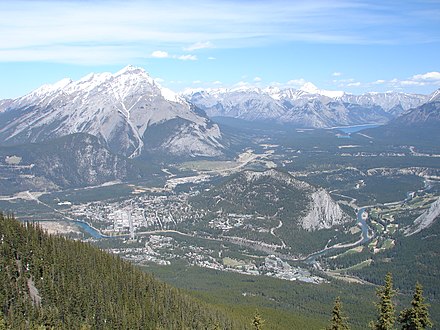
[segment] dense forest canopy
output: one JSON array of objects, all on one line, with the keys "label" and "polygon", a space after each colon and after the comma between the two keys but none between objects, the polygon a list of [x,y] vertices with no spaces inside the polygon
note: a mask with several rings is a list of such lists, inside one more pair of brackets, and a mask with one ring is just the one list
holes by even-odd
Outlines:
[{"label": "dense forest canopy", "polygon": [[0,310],[6,324],[14,329],[31,329],[43,326],[52,329],[210,329],[218,326],[224,329],[244,329],[246,326],[228,316],[225,312],[203,303],[166,284],[160,282],[127,262],[85,243],[47,234],[31,223],[21,224],[12,216],[0,214]]}]

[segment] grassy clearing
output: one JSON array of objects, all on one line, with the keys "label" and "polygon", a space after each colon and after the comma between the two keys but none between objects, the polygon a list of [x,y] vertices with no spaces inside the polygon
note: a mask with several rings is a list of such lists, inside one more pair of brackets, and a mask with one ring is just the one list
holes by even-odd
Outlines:
[{"label": "grassy clearing", "polygon": [[368,259],[350,267],[343,269],[346,270],[358,270],[368,266],[370,266],[373,261],[372,259]]}]

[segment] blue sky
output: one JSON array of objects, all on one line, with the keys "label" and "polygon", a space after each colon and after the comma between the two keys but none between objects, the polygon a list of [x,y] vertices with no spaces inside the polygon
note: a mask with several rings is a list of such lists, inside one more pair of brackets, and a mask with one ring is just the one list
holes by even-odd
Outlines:
[{"label": "blue sky", "polygon": [[53,83],[65,77],[78,79],[90,72],[116,71],[129,64],[143,67],[163,85],[175,91],[191,88],[232,87],[247,85],[291,87],[298,88],[306,82],[311,82],[323,89],[342,90],[356,94],[368,91],[402,91],[428,94],[440,87],[440,0],[401,1],[313,0],[230,1],[210,0],[112,1],[0,0],[0,99],[18,97],[46,83]]}]

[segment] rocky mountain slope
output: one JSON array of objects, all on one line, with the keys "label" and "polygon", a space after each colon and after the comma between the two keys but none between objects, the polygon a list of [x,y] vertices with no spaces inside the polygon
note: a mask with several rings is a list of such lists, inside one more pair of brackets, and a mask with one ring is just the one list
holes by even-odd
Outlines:
[{"label": "rocky mountain slope", "polygon": [[[129,66],[116,73],[90,74],[77,81],[64,79],[52,85],[45,85],[20,98],[5,101],[0,104],[0,141],[5,145],[11,145],[43,141],[75,133],[86,133],[96,136],[113,152],[132,158],[137,157],[145,152],[161,152],[173,155],[186,156],[219,156],[222,152],[222,136],[217,125],[213,124],[202,112],[196,110],[180,97],[159,85],[141,68]],[[151,127],[161,132],[160,137],[151,135]]]},{"label": "rocky mountain slope", "polygon": [[420,106],[409,110],[399,117],[391,121],[386,125],[377,128],[366,130],[364,133],[368,135],[379,139],[383,139],[389,142],[392,141],[397,143],[414,145],[417,144],[423,144],[426,146],[432,146],[437,149],[440,144],[440,136],[438,133],[440,125],[440,101],[431,101]]},{"label": "rocky mountain slope", "polygon": [[188,91],[182,95],[190,102],[202,109],[211,117],[230,117],[252,121],[271,121],[303,127],[328,127],[372,123],[385,123],[411,108],[421,105],[428,100],[428,96],[415,94],[397,93],[369,93],[361,95],[348,94],[341,91],[332,91],[320,90],[311,83],[307,83],[300,89],[282,89],[271,87],[264,89],[255,88],[223,89]]},{"label": "rocky mountain slope", "polygon": [[38,143],[9,147],[0,147],[0,195],[11,194],[21,191],[31,190],[36,191],[48,191],[60,188],[64,188],[99,185],[109,181],[145,178],[151,176],[155,169],[141,165],[125,157],[113,154],[101,144],[96,137],[87,134],[77,133],[42,143]]},{"label": "rocky mountain slope", "polygon": [[440,216],[440,198],[438,198],[435,202],[431,204],[430,208],[427,210],[422,214],[414,221],[413,225],[408,228],[404,231],[406,236],[410,236],[415,234],[418,233],[424,229],[429,228]]},{"label": "rocky mountain slope", "polygon": [[397,126],[405,126],[409,127],[414,126],[429,126],[436,125],[440,124],[440,97],[438,101],[432,101],[424,104],[416,108],[411,109],[401,116],[390,123],[390,125]]}]

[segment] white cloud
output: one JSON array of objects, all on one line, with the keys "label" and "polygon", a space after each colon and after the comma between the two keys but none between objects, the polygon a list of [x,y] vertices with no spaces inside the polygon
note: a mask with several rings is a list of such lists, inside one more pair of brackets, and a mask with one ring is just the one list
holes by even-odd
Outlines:
[{"label": "white cloud", "polygon": [[158,51],[155,51],[151,53],[151,57],[156,58],[168,58],[169,56],[168,52],[164,51],[156,50]]},{"label": "white cloud", "polygon": [[361,82],[352,82],[350,83],[349,83],[345,86],[350,87],[357,87],[361,86]]},{"label": "white cloud", "polygon": [[261,82],[262,80],[262,78],[260,77],[256,77],[252,80],[255,82]]},{"label": "white cloud", "polygon": [[403,80],[398,82],[398,85],[405,86],[424,86],[427,84],[424,82],[412,80]]},{"label": "white cloud", "polygon": [[197,56],[188,54],[186,55],[182,55],[174,57],[180,60],[186,61],[188,60],[192,61],[196,61],[197,60]]},{"label": "white cloud", "polygon": [[346,78],[348,79],[335,79],[331,81],[336,84],[336,83],[344,85],[345,84],[351,83],[355,82],[355,79],[351,78]]},{"label": "white cloud", "polygon": [[212,84],[215,85],[222,85],[223,83],[222,82],[217,80],[218,81],[213,81]]},{"label": "white cloud", "polygon": [[440,72],[428,72],[424,74],[418,74],[413,76],[412,79],[414,81],[440,81]]},{"label": "white cloud", "polygon": [[402,79],[394,78],[390,80],[386,80],[380,79],[375,81],[370,84],[377,85],[382,84],[394,88],[399,88],[411,86],[417,87],[418,86],[427,86],[440,87],[440,72],[434,72],[429,72],[422,74],[417,74],[412,76],[408,78]]},{"label": "white cloud", "polygon": [[185,47],[184,50],[189,51],[193,51],[203,49],[212,48],[214,47],[212,43],[209,41],[205,41],[207,42],[197,42],[192,45],[188,47]]},{"label": "white cloud", "polygon": [[340,72],[334,72],[333,71],[332,76],[337,77],[341,76],[343,74]]},{"label": "white cloud", "polygon": [[167,52],[166,51],[156,50],[158,51],[153,51],[150,56],[150,57],[155,58],[161,58],[161,59],[165,58],[169,58],[181,60],[185,61],[189,60],[193,61],[197,60],[197,56],[189,54],[183,55],[171,55]]},{"label": "white cloud", "polygon": [[200,84],[203,82],[200,80],[196,80],[191,83],[195,84]]},{"label": "white cloud", "polygon": [[216,60],[216,58],[211,56],[212,57],[208,57],[208,60]]}]

